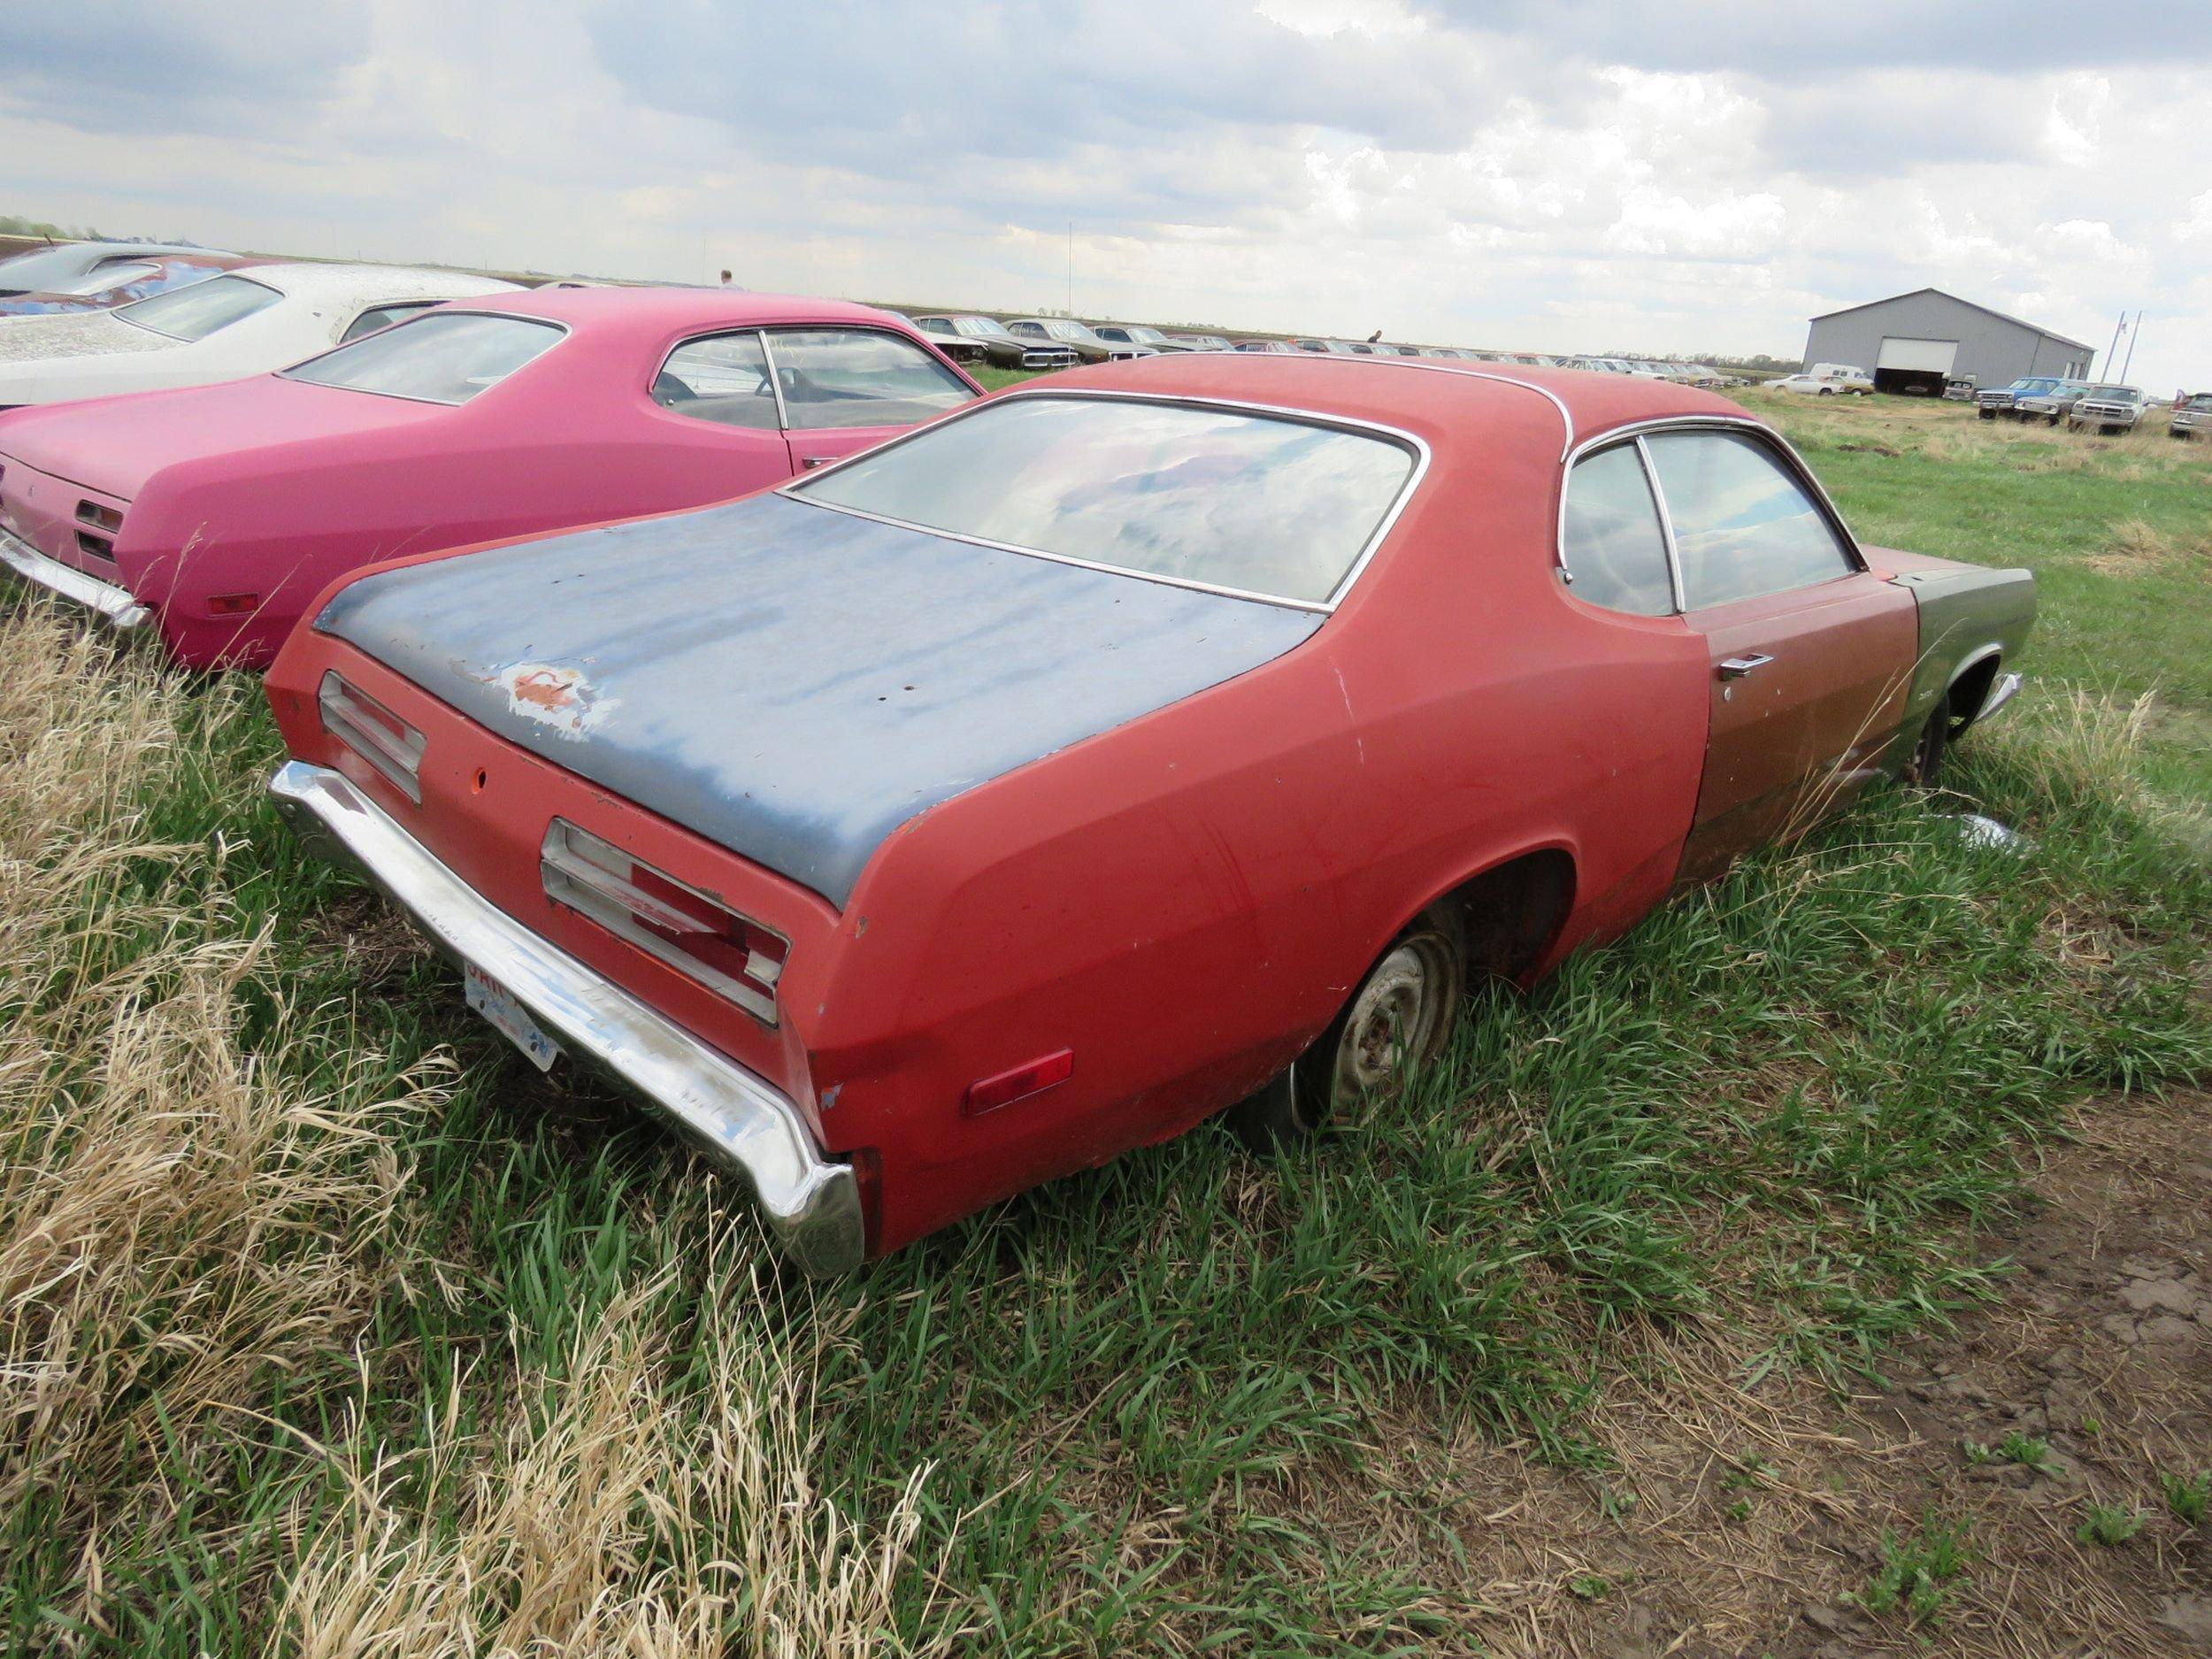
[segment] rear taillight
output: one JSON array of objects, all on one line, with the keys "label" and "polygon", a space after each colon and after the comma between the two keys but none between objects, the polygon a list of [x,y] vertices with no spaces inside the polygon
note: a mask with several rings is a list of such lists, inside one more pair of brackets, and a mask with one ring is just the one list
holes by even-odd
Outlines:
[{"label": "rear taillight", "polygon": [[419,804],[420,801],[419,766],[425,745],[424,735],[334,672],[326,672],[320,682],[318,699],[324,729]]},{"label": "rear taillight", "polygon": [[777,986],[786,963],[789,943],[784,937],[714,898],[634,859],[611,843],[557,818],[549,826],[541,851],[543,887],[549,899],[577,911],[725,997],[767,1025],[778,1023]]}]

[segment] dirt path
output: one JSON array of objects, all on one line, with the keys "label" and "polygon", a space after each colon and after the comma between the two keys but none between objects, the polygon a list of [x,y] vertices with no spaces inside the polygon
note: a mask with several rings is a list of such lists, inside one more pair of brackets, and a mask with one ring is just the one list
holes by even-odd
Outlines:
[{"label": "dirt path", "polygon": [[[1848,1659],[1881,1654],[2057,1656],[2212,1655],[2212,1520],[2189,1526],[2170,1512],[2161,1479],[2212,1471],[2212,1098],[2105,1102],[2080,1117],[2077,1142],[2053,1150],[2022,1213],[1990,1236],[1988,1256],[2016,1263],[2000,1299],[1884,1358],[1886,1385],[1843,1400],[1804,1379],[1737,1386],[1749,1352],[1719,1330],[1678,1338],[1620,1362],[1649,1381],[1614,1389],[1600,1432],[1618,1468],[1601,1489],[1477,1436],[1445,1442],[1409,1423],[1376,1473],[1391,1487],[1425,1470],[1449,1485],[1452,1539],[1409,1525],[1391,1545],[1400,1568],[1455,1592],[1447,1618],[1463,1632],[1434,1650],[1644,1659],[1667,1655]],[[1898,1563],[1956,1570],[1922,1589],[1919,1613]],[[2105,1505],[2122,1542],[2085,1540],[2093,1505]],[[1886,1570],[1900,1604],[1878,1611]]]}]

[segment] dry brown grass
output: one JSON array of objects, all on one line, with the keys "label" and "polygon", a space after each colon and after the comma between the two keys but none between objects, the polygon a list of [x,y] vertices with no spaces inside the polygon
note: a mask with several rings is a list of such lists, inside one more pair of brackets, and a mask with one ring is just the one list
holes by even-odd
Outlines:
[{"label": "dry brown grass", "polygon": [[[139,656],[115,659],[104,643],[35,611],[0,621],[0,980],[8,989],[0,1054],[0,1506],[42,1493],[66,1516],[118,1525],[164,1507],[156,1446],[233,1428],[225,1414],[255,1399],[254,1379],[347,1342],[379,1288],[368,1243],[389,1226],[403,1174],[397,1133],[435,1098],[429,1078],[415,1076],[394,1094],[361,1086],[374,1061],[365,1056],[311,1089],[286,1076],[303,1018],[283,1007],[266,933],[239,938],[221,904],[183,875],[192,863],[224,859],[224,847],[165,845],[146,835],[136,805],[141,792],[188,760],[174,716],[180,687]],[[250,995],[276,1006],[273,1040],[250,1054],[238,1038]]]},{"label": "dry brown grass", "polygon": [[881,1524],[864,1531],[818,1490],[809,1471],[820,1443],[814,1417],[819,1359],[837,1331],[817,1314],[764,1330],[762,1305],[772,1298],[757,1237],[720,1230],[694,1313],[703,1323],[707,1363],[678,1378],[667,1363],[670,1332],[687,1318],[665,1275],[627,1292],[580,1339],[555,1374],[518,1364],[512,1402],[497,1430],[471,1440],[456,1425],[460,1397],[449,1398],[426,1456],[395,1461],[358,1442],[341,1460],[352,1497],[306,1545],[272,1651],[313,1659],[478,1659],[479,1655],[618,1655],[637,1659],[709,1659],[733,1647],[777,1659],[845,1659],[897,1651],[893,1606],[920,1524],[919,1496],[927,1469],[914,1470]]},{"label": "dry brown grass", "polygon": [[2112,526],[2109,544],[2086,560],[2090,567],[2108,575],[2132,577],[2177,571],[2212,577],[2212,534],[2176,539],[2139,518],[2123,520]]}]

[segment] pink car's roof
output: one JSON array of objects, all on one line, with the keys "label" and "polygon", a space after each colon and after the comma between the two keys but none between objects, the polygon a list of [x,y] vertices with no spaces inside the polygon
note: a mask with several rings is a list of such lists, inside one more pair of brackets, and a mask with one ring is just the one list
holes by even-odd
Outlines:
[{"label": "pink car's roof", "polygon": [[926,337],[889,313],[844,302],[730,291],[665,288],[587,288],[494,293],[446,303],[440,311],[465,310],[541,319],[565,326],[568,338],[477,399],[454,407],[288,380],[282,372],[212,385],[81,401],[0,415],[0,456],[128,501],[153,472],[187,461],[257,452],[317,439],[433,427],[446,435],[451,421],[493,422],[508,434],[570,426],[579,411],[630,391],[641,397],[665,349],[687,335],[766,324],[857,323],[888,327],[926,345]]},{"label": "pink car's roof", "polygon": [[914,333],[905,319],[856,303],[717,288],[542,288],[518,293],[484,296],[449,303],[445,309],[488,311],[561,322],[580,334],[629,334],[640,338],[710,328],[810,322],[889,324],[902,332]]}]

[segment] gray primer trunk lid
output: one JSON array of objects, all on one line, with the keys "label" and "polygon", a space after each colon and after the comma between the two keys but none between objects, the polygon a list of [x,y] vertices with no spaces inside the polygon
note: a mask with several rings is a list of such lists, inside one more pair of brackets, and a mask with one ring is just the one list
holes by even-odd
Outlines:
[{"label": "gray primer trunk lid", "polygon": [[572,534],[366,577],[339,591],[314,625],[365,652],[499,735],[843,904],[873,852],[900,824],[976,785],[1244,672],[1303,641],[1322,617],[978,546],[767,494],[695,512]]}]

